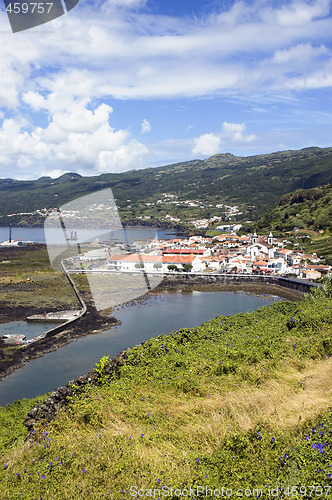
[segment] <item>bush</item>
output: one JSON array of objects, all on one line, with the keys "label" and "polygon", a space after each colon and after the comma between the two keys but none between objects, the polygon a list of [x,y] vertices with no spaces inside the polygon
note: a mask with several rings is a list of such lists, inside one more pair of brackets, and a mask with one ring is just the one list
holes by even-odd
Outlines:
[{"label": "bush", "polygon": [[110,376],[105,373],[105,370],[109,363],[109,356],[104,356],[100,359],[99,363],[96,363],[95,371],[98,373],[98,378],[101,385],[106,384]]}]

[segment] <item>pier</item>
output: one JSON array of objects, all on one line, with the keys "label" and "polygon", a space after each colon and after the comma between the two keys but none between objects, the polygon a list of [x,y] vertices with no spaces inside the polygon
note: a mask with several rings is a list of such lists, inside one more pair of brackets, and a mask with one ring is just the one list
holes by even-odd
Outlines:
[{"label": "pier", "polygon": [[71,311],[66,311],[50,312],[42,314],[35,314],[27,317],[27,322],[41,322],[46,323],[44,322],[57,323],[62,323],[70,321],[80,316],[82,311],[76,310],[69,310]]}]

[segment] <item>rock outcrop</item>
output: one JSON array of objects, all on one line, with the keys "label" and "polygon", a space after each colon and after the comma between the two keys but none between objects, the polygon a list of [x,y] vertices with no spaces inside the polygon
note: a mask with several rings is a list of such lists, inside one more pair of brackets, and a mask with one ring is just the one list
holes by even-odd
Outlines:
[{"label": "rock outcrop", "polygon": [[[69,382],[65,387],[61,387],[57,389],[42,403],[31,409],[24,421],[24,425],[28,428],[29,432],[26,439],[29,439],[33,432],[35,425],[42,422],[50,423],[55,418],[57,413],[59,410],[68,406],[69,399],[74,393],[78,394],[81,388],[88,384],[94,386],[100,384],[100,379],[98,374],[96,371],[92,371],[87,374],[79,377]],[[125,352],[119,354],[117,358],[110,359],[104,370],[104,375],[112,375],[116,377],[118,376],[119,369],[123,362],[126,356]]]}]

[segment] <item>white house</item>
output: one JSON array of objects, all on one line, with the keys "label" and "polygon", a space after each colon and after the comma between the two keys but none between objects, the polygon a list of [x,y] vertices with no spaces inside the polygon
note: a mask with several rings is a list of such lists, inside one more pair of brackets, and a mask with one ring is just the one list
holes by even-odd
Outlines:
[{"label": "white house", "polygon": [[291,253],[287,258],[289,265],[292,265],[291,266],[300,264],[304,259],[304,254],[298,253]]},{"label": "white house", "polygon": [[281,257],[285,260],[289,260],[291,257],[293,253],[292,250],[287,249],[283,248],[285,249],[278,249],[275,255],[277,257]]},{"label": "white house", "polygon": [[107,269],[114,271],[134,272],[144,268],[145,271],[150,272],[156,272],[159,268],[158,264],[162,264],[162,256],[158,255],[140,254],[135,253],[133,254],[116,254],[109,257],[107,264]]},{"label": "white house", "polygon": [[321,273],[319,271],[304,269],[302,269],[299,276],[304,279],[308,279],[313,280],[318,279],[321,277]]},{"label": "white house", "polygon": [[192,266],[192,272],[201,272],[205,270],[205,265],[199,257],[194,255],[182,255],[176,256],[172,255],[168,256],[145,254],[116,254],[109,257],[107,264],[107,269],[114,271],[129,272],[137,272],[144,269],[147,272],[169,272],[168,265],[175,265],[179,270],[183,270],[185,265],[188,264]]},{"label": "white house", "polygon": [[272,269],[272,272],[279,274],[281,274],[285,273],[288,269],[289,267],[287,263],[282,257],[277,257],[279,258],[275,258],[268,261],[267,266],[268,269]]}]

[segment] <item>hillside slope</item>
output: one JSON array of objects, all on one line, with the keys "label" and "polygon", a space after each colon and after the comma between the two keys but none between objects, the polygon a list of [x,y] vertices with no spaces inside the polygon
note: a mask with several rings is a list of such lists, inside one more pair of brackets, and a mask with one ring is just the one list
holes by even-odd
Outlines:
[{"label": "hillside slope", "polygon": [[277,207],[268,212],[257,225],[260,228],[283,231],[287,231],[292,230],[295,226],[299,229],[311,229],[316,231],[329,229],[332,233],[332,184],[328,185],[322,186],[306,190],[301,189],[283,196],[280,201]]},{"label": "hillside slope", "polygon": [[[322,496],[330,499],[332,414],[330,409],[332,394],[332,328],[331,299],[327,297],[309,298],[299,303],[281,302],[250,313],[217,317],[196,328],[179,330],[148,341],[127,351],[118,372],[108,379],[107,358],[102,358],[97,367],[100,385],[75,386],[67,408],[59,412],[54,421],[37,425],[30,441],[24,442],[25,432],[22,422],[29,405],[26,400],[0,409],[0,486],[2,499],[25,498],[43,498],[59,500],[109,497],[115,500],[146,497],[161,498],[173,487],[169,499],[190,496],[173,492],[200,486],[213,489],[229,488],[235,491],[256,488],[262,488],[262,493],[250,497],[270,498],[270,490],[278,485],[282,490],[281,498],[299,497],[295,490],[301,491],[301,497]],[[192,494],[192,498],[210,496]],[[30,408],[37,404],[32,399]]]},{"label": "hillside slope", "polygon": [[[10,179],[0,179],[0,224],[7,224],[9,220],[5,215],[21,212],[29,212],[43,208],[59,207],[64,203],[83,195],[108,187],[112,188],[117,203],[125,218],[135,218],[147,208],[142,206],[147,202],[153,203],[165,192],[177,195],[184,200],[188,199],[199,200],[214,207],[219,203],[226,203],[236,205],[244,205],[245,212],[244,217],[249,218],[261,216],[270,208],[277,203],[281,196],[297,189],[307,189],[332,182],[332,148],[317,148],[313,147],[295,151],[286,151],[248,157],[237,157],[230,154],[215,155],[205,160],[194,160],[166,166],[126,172],[119,174],[106,174],[90,177],[83,177],[74,173],[65,174],[57,179],[46,177],[33,181],[21,181]],[[207,212],[211,213],[211,206],[200,212],[201,216],[205,216]],[[14,223],[20,221],[13,218]]]},{"label": "hillside slope", "polygon": [[271,210],[254,226],[256,230],[262,233],[273,231],[275,235],[285,235],[287,232],[293,235],[288,237],[289,240],[301,245],[302,248],[309,253],[316,252],[328,264],[332,264],[332,185],[331,184],[306,190],[300,190],[284,195],[277,206]]}]

